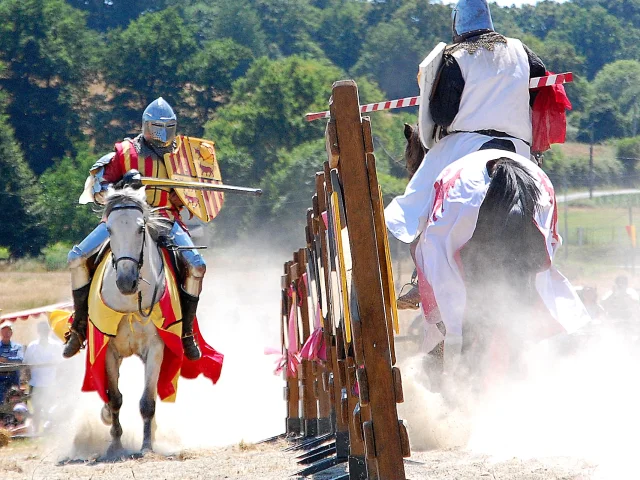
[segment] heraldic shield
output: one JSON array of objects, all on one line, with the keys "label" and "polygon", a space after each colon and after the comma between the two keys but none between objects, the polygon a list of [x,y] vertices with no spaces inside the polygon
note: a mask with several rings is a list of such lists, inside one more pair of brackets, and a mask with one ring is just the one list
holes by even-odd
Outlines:
[{"label": "heraldic shield", "polygon": [[[180,135],[176,137],[177,148],[174,152],[165,154],[164,158],[169,178],[174,180],[215,184],[222,184],[222,180],[213,141]],[[217,216],[223,205],[225,193],[216,191],[204,191],[186,188],[177,188],[176,193],[190,212],[204,222],[209,222]]]}]

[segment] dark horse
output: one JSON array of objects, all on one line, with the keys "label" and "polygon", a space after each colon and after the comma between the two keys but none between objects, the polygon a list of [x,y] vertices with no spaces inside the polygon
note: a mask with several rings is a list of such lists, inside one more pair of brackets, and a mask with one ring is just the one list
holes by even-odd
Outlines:
[{"label": "dark horse", "polygon": [[[534,317],[530,313],[536,304],[538,297],[535,286],[535,275],[545,268],[548,260],[545,239],[536,225],[534,218],[541,194],[532,175],[517,161],[496,154],[496,158],[486,163],[486,168],[491,180],[485,197],[480,207],[476,227],[472,237],[460,252],[467,293],[466,309],[463,324],[462,365],[481,378],[492,369],[491,363],[496,354],[507,360],[510,369],[517,369],[517,360]],[[405,125],[406,148],[405,153],[406,167],[412,176],[420,165],[426,153],[419,139],[417,127]],[[512,149],[501,139],[489,142],[483,148]]]}]

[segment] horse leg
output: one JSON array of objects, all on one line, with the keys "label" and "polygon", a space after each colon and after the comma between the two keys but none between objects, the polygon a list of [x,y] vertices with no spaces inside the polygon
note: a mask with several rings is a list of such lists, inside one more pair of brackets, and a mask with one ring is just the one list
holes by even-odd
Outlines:
[{"label": "horse leg", "polygon": [[145,386],[142,397],[140,401],[140,412],[143,419],[143,436],[142,451],[152,451],[153,431],[153,426],[155,411],[157,391],[157,384],[163,359],[164,347],[163,343],[156,334],[157,341],[150,345],[146,355],[143,359],[145,366]]},{"label": "horse leg", "polygon": [[107,396],[108,398],[108,405],[111,415],[111,427],[110,432],[112,441],[107,451],[107,457],[117,456],[123,450],[121,441],[121,437],[123,432],[119,419],[119,412],[122,405],[122,395],[118,388],[119,370],[122,359],[110,343],[107,348],[106,359],[106,367],[108,386]]}]

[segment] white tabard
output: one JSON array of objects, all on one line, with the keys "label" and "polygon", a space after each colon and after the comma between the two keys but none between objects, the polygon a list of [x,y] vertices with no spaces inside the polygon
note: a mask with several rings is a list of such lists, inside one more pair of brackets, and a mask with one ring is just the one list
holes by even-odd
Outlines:
[{"label": "white tabard", "polygon": [[[490,180],[486,167],[486,162],[502,157],[511,158],[519,162],[532,174],[541,193],[540,206],[536,214],[535,221],[546,241],[549,260],[547,269],[539,273],[536,278],[536,288],[542,302],[550,314],[549,319],[553,324],[546,327],[554,334],[562,332],[572,333],[589,321],[589,316],[575,290],[568,281],[553,265],[553,257],[562,240],[557,232],[557,211],[555,195],[552,184],[546,174],[526,157],[500,150],[484,150],[463,157],[450,165],[436,178],[437,192],[425,215],[425,224],[416,249],[416,262],[421,274],[421,291],[423,310],[435,307],[425,297],[434,298],[448,335],[462,336],[462,322],[466,305],[466,291],[464,277],[458,262],[459,251],[471,238],[475,229],[480,206],[484,199]],[[429,351],[444,338],[439,330],[433,326],[427,328],[427,342],[425,346]]]}]

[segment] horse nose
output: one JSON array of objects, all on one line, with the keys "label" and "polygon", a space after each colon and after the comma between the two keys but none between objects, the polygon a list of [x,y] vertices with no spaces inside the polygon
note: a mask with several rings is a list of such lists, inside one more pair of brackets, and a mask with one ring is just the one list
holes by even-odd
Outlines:
[{"label": "horse nose", "polygon": [[116,286],[123,295],[131,295],[137,293],[138,283],[138,269],[136,265],[126,265],[123,263],[119,265],[116,278]]}]

